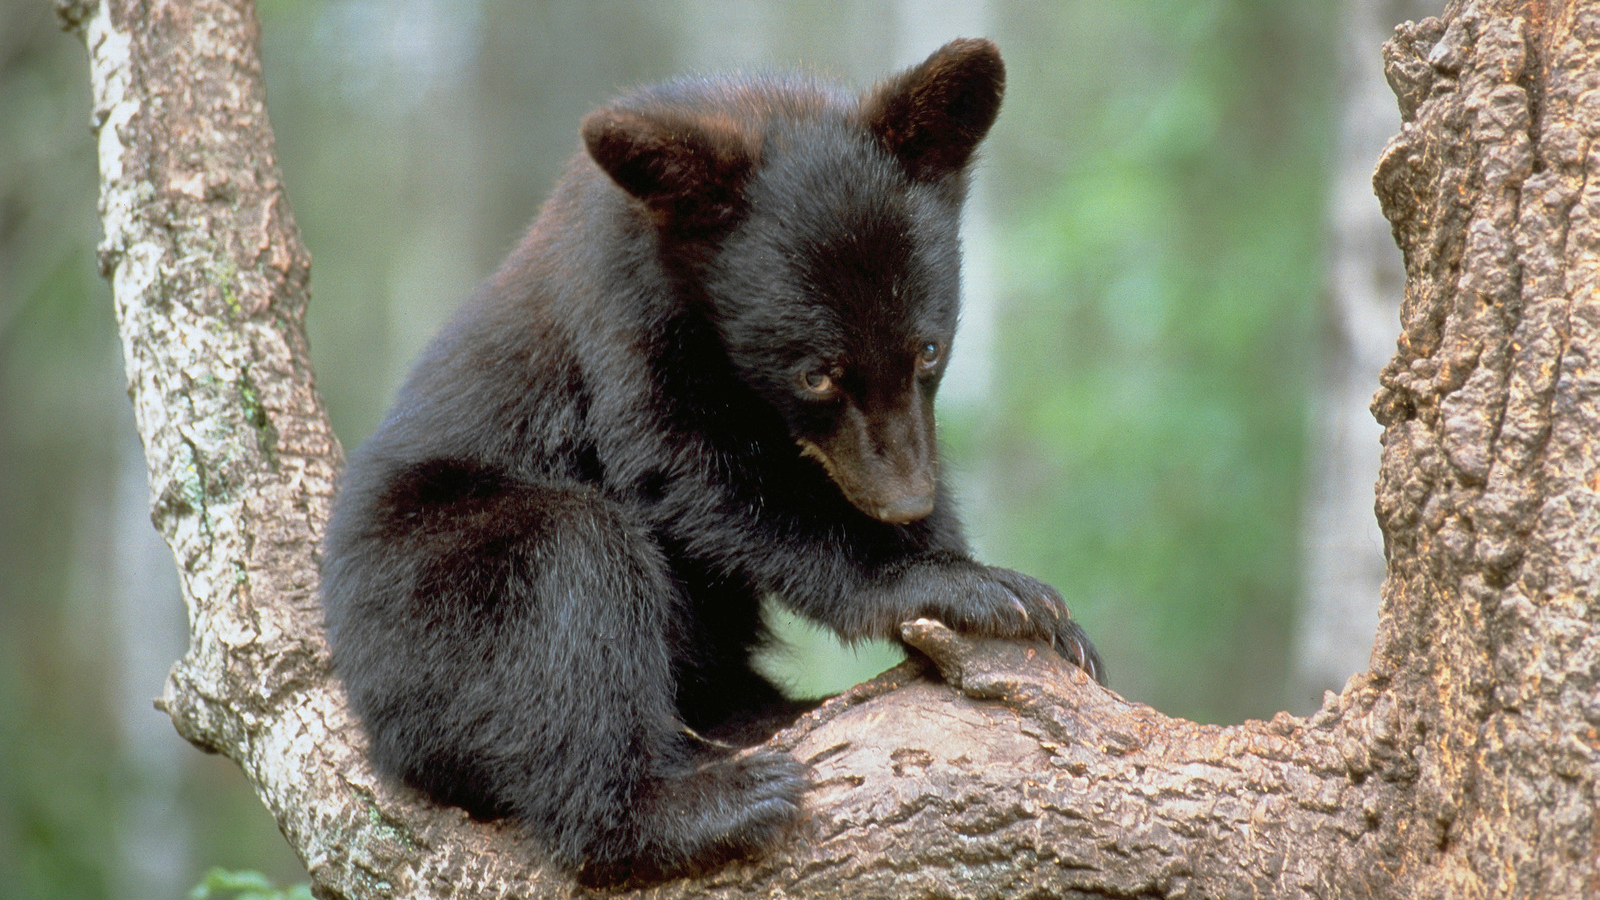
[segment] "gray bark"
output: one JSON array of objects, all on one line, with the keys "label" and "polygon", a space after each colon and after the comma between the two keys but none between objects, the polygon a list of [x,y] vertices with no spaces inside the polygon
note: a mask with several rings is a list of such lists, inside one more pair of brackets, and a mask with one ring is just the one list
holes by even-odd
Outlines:
[{"label": "gray bark", "polygon": [[[816,772],[803,833],[774,854],[650,891],[655,896],[803,896],[1580,897],[1600,883],[1593,786],[1600,761],[1600,641],[1597,637],[1600,381],[1589,355],[1600,350],[1598,188],[1587,185],[1590,140],[1600,129],[1600,15],[1530,2],[1464,2],[1404,32],[1385,51],[1407,124],[1380,166],[1377,185],[1408,262],[1403,336],[1374,407],[1386,429],[1378,505],[1390,563],[1373,665],[1315,714],[1223,728],[1170,719],[1101,689],[1043,647],[967,640],[929,622],[909,624],[905,637],[939,667],[934,679],[922,656],[834,700],[773,740]],[[329,674],[317,595],[316,548],[340,458],[307,366],[303,322],[310,265],[284,197],[260,86],[256,21],[248,0],[100,0],[61,7],[89,48],[102,177],[103,269],[112,282],[138,426],[145,442],[155,523],[175,553],[191,624],[191,648],[173,669],[161,701],[184,738],[238,761],[326,897],[564,897],[575,890],[505,823],[476,823],[375,777],[364,761],[362,737]]]}]

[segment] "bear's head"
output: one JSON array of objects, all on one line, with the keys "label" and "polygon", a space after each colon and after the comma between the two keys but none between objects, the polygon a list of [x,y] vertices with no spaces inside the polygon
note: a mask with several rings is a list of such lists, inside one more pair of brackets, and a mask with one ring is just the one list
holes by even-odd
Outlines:
[{"label": "bear's head", "polygon": [[959,220],[970,157],[998,114],[1005,73],[996,47],[986,40],[957,40],[943,47],[922,63],[855,98],[805,80],[686,81],[648,90],[596,112],[584,121],[583,136],[590,155],[612,180],[635,198],[674,256],[696,259],[690,280],[740,377],[780,414],[801,454],[817,460],[853,505],[880,521],[904,525],[932,511],[938,478],[933,401],[950,352],[959,310]]}]

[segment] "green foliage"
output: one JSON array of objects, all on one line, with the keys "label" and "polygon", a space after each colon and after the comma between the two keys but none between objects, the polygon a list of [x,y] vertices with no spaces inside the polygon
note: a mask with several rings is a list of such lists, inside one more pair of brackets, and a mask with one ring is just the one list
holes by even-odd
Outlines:
[{"label": "green foliage", "polygon": [[1089,122],[1075,124],[1057,162],[1062,177],[1018,218],[1001,269],[1010,275],[1009,319],[1002,324],[1001,414],[989,423],[986,451],[998,460],[1005,511],[998,544],[1010,562],[1058,585],[1107,654],[1114,686],[1169,713],[1216,721],[1270,715],[1284,700],[1287,630],[1297,589],[1298,519],[1307,399],[1314,372],[1329,104],[1327,87],[1329,4],[1289,0],[1202,4],[1124,3],[1115,14],[1083,9],[1075,34],[1092,34],[1115,67],[1076,72],[1066,95],[1098,95]]},{"label": "green foliage", "polygon": [[845,643],[830,631],[770,601],[764,608],[764,616],[777,641],[760,651],[755,659],[757,669],[782,687],[790,696],[805,698],[823,697],[839,693],[892,667],[905,659],[905,650],[899,645],[877,640]]},{"label": "green foliage", "polygon": [[114,463],[106,414],[118,381],[107,291],[94,270],[94,147],[84,138],[89,112],[81,49],[58,31],[48,5],[0,0],[0,161],[0,519],[0,730],[0,893],[7,897],[64,898],[103,896],[107,885],[102,859],[114,830],[107,812],[114,790],[113,725],[103,705],[97,661],[107,655],[85,605],[96,585],[68,566],[66,550],[91,538],[79,507],[83,496],[112,494]]},{"label": "green foliage", "polygon": [[282,889],[277,888],[269,878],[257,871],[231,871],[215,866],[207,872],[203,881],[190,891],[188,900],[312,900],[309,882]]}]

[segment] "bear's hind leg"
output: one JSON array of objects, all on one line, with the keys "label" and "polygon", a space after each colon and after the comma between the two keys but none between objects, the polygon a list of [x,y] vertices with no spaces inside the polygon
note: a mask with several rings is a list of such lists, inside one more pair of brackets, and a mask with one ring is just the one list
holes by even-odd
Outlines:
[{"label": "bear's hind leg", "polygon": [[328,583],[337,664],[371,736],[378,765],[442,799],[481,814],[510,814],[525,823],[559,861],[593,881],[664,877],[769,848],[799,817],[805,769],[785,755],[763,752],[738,756],[696,738],[681,722],[674,681],[685,600],[655,542],[623,509],[587,486],[527,482],[460,463],[435,461],[396,477],[372,506],[374,524],[333,544]]}]

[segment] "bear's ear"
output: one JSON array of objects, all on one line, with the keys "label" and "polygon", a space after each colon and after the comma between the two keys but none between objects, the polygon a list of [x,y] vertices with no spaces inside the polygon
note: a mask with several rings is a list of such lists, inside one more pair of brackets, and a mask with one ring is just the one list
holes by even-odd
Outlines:
[{"label": "bear's ear", "polygon": [[679,224],[715,224],[730,215],[745,180],[753,166],[754,153],[747,140],[734,129],[672,113],[639,112],[608,108],[591,113],[582,123],[581,133],[589,155],[616,183],[656,212],[667,216]]},{"label": "bear's ear", "polygon": [[1004,66],[996,45],[985,39],[957,39],[936,50],[926,61],[878,85],[864,97],[861,108],[866,126],[892,156],[899,160],[914,179],[936,181],[963,169],[998,114],[1004,87]]}]

